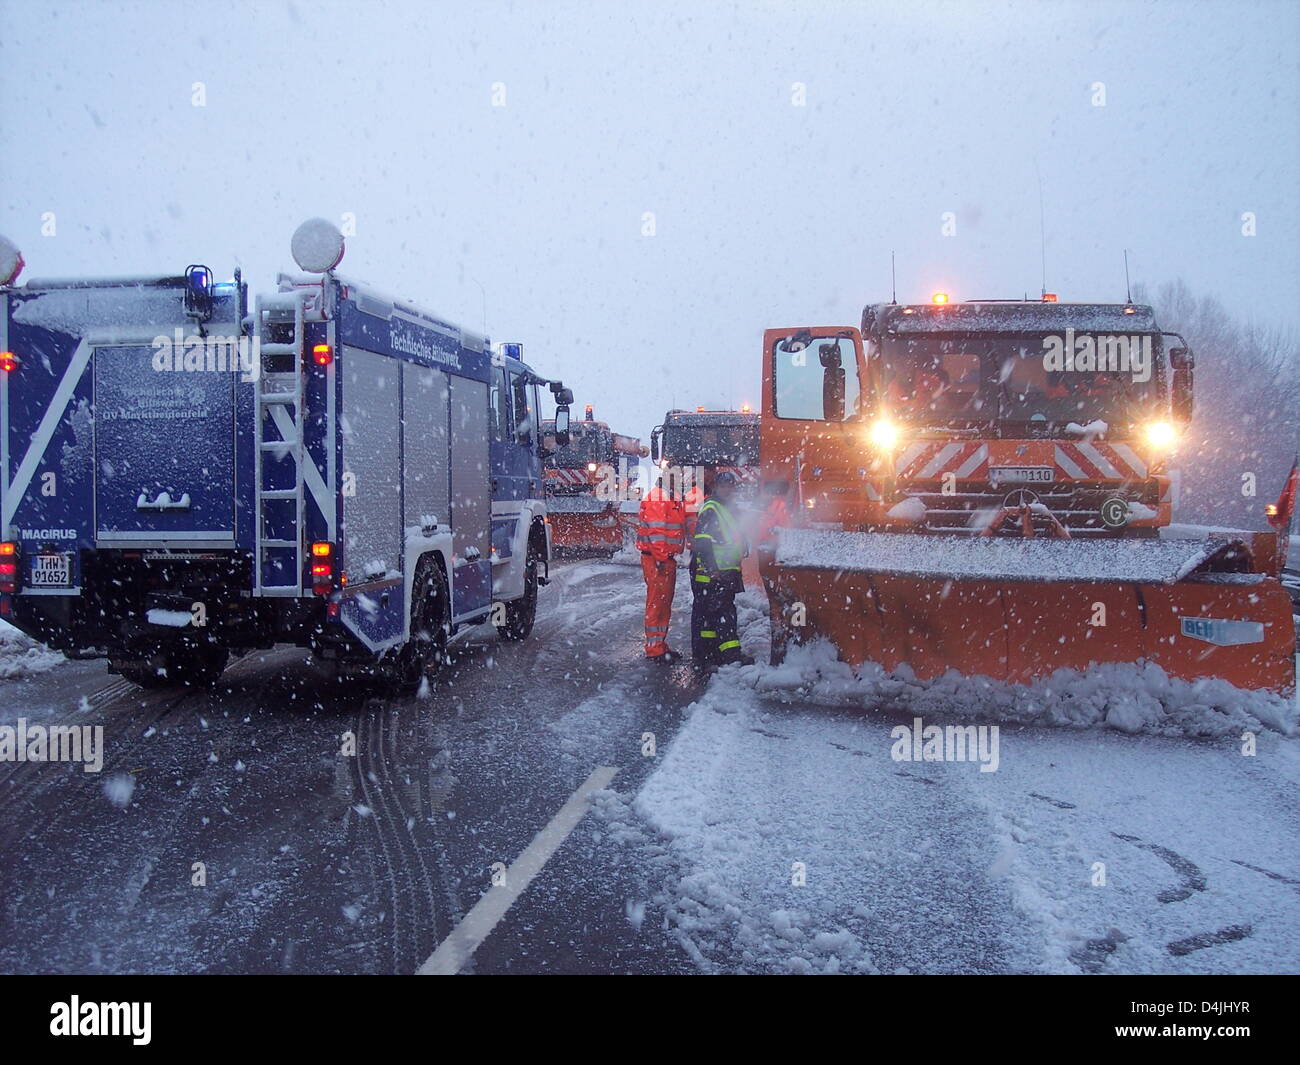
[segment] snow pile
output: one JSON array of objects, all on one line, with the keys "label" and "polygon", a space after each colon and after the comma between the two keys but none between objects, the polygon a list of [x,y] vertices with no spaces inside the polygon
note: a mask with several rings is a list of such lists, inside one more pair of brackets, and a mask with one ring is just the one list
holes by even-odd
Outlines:
[{"label": "snow pile", "polygon": [[1106,726],[1126,732],[1181,736],[1220,736],[1267,729],[1286,735],[1300,734],[1300,711],[1294,703],[1267,692],[1246,692],[1216,678],[1188,682],[1170,677],[1155,664],[1103,664],[1084,671],[1060,670],[1027,686],[951,672],[931,681],[919,681],[905,665],[892,673],[871,662],[856,671],[838,659],[830,643],[821,641],[790,648],[785,662],[778,666],[757,665],[740,670],[740,676],[760,693],[773,694],[789,701],[822,703],[920,715],[1081,728]]},{"label": "snow pile", "polygon": [[62,655],[33,640],[7,623],[0,621],[0,679],[13,679],[33,674],[46,672],[63,661]]}]

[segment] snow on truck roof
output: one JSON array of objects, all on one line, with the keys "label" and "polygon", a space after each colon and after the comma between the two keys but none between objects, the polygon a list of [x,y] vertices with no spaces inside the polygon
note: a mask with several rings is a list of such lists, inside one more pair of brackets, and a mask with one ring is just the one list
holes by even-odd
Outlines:
[{"label": "snow on truck roof", "polygon": [[1067,329],[1118,332],[1158,332],[1153,309],[1146,305],[1021,301],[991,302],[971,301],[938,305],[931,304],[909,305],[883,304],[866,306],[863,315],[863,330],[905,334],[947,331],[962,332],[1035,332]]},{"label": "snow on truck roof", "polygon": [[670,424],[689,427],[697,426],[710,427],[722,425],[744,426],[757,424],[759,417],[757,413],[736,411],[708,411],[702,412],[694,411],[672,410],[665,417],[665,424]]},{"label": "snow on truck roof", "polygon": [[1244,546],[1237,538],[1206,540],[1071,540],[919,535],[906,533],[871,533],[781,528],[776,556],[778,564],[812,569],[932,578],[977,579],[1012,582],[1022,581],[1172,584],[1187,577],[1214,560]]}]

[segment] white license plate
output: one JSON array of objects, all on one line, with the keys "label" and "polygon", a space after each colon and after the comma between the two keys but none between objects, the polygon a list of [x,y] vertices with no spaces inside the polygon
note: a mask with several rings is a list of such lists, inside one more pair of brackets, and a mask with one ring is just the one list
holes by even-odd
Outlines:
[{"label": "white license plate", "polygon": [[1049,484],[1055,481],[1055,470],[1051,467],[990,467],[990,479],[994,484],[1011,483],[1030,483]]},{"label": "white license plate", "polygon": [[69,587],[71,575],[70,560],[67,554],[58,554],[54,555],[37,555],[31,561],[30,582],[32,587]]}]

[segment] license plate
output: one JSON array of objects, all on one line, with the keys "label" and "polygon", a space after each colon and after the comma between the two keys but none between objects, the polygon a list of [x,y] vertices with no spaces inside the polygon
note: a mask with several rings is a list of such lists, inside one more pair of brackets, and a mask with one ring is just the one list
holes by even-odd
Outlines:
[{"label": "license plate", "polygon": [[1050,484],[1055,480],[1055,470],[1051,467],[990,467],[990,479],[994,484],[1011,483],[1027,483]]},{"label": "license plate", "polygon": [[53,555],[37,555],[31,561],[30,582],[31,587],[69,587],[71,582],[70,557],[66,554],[57,554]]}]

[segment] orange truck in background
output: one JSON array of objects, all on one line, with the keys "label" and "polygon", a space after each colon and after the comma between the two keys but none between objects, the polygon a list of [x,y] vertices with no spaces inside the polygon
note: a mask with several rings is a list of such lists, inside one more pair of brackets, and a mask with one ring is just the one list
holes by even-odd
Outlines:
[{"label": "orange truck in background", "polygon": [[[610,558],[624,546],[628,525],[625,512],[634,511],[641,494],[638,482],[639,461],[649,453],[638,438],[613,432],[608,424],[594,419],[592,406],[586,405],[584,420],[571,422],[569,443],[563,447],[553,446],[544,461],[544,479],[553,546],[563,554],[602,554]],[[554,422],[543,422],[543,436],[554,437]]]}]

